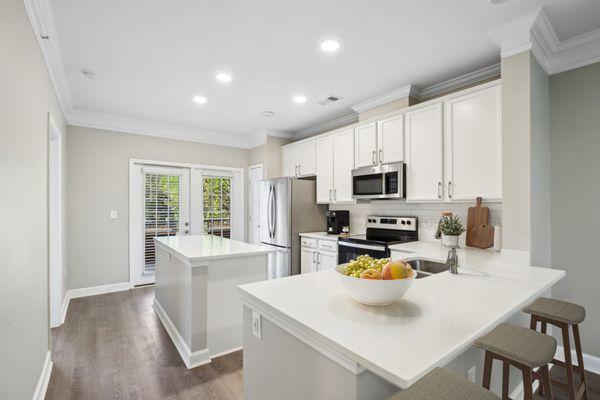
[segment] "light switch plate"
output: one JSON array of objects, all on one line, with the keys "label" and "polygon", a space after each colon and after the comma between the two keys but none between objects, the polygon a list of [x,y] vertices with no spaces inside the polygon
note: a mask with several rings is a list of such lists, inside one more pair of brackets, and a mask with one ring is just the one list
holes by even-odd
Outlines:
[{"label": "light switch plate", "polygon": [[254,336],[260,339],[262,339],[261,317],[261,316],[258,312],[254,311],[252,311],[252,332]]},{"label": "light switch plate", "polygon": [[475,383],[476,381],[476,368],[474,365],[472,368],[468,370],[468,380]]},{"label": "light switch plate", "polygon": [[118,211],[116,210],[110,210],[110,219],[113,219],[114,220],[118,218]]}]

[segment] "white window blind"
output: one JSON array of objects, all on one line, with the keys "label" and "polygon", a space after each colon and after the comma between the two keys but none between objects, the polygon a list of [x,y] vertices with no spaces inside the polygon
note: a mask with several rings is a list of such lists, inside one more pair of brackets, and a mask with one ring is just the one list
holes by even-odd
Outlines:
[{"label": "white window blind", "polygon": [[203,179],[203,233],[210,234],[230,238],[231,236],[231,177],[225,176],[205,176]]},{"label": "white window blind", "polygon": [[144,273],[153,273],[155,268],[155,253],[154,238],[164,236],[173,236],[179,234],[180,176],[145,172],[144,177],[144,238],[145,242],[144,253]]}]

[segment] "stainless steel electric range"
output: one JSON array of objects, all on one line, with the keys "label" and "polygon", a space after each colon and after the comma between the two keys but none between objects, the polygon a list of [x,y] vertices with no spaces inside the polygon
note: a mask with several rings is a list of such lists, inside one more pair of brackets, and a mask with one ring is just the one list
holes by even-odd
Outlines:
[{"label": "stainless steel electric range", "polygon": [[385,258],[390,257],[390,252],[389,246],[396,244],[410,242],[418,240],[418,219],[414,217],[390,216],[368,216],[366,226],[366,234],[357,236],[345,237],[338,238],[338,263],[341,264],[357,258],[358,256],[367,254],[374,258]]}]

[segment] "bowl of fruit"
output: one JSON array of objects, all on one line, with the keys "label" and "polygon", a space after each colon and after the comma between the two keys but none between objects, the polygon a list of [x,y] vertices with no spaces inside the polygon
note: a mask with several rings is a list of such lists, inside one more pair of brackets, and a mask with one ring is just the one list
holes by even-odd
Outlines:
[{"label": "bowl of fruit", "polygon": [[384,306],[390,304],[404,296],[408,291],[417,275],[410,265],[400,260],[393,261],[389,258],[379,259],[375,259],[367,255],[362,255],[348,263],[339,265],[335,269],[345,290],[353,299],[362,304],[373,306]]}]

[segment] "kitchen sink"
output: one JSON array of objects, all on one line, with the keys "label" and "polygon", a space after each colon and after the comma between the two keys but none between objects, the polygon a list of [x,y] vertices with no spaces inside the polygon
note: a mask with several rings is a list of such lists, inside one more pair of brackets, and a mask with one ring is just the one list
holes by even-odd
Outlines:
[{"label": "kitchen sink", "polygon": [[417,279],[433,275],[439,273],[447,271],[448,267],[443,262],[439,262],[422,259],[414,259],[406,261],[417,273]]}]

